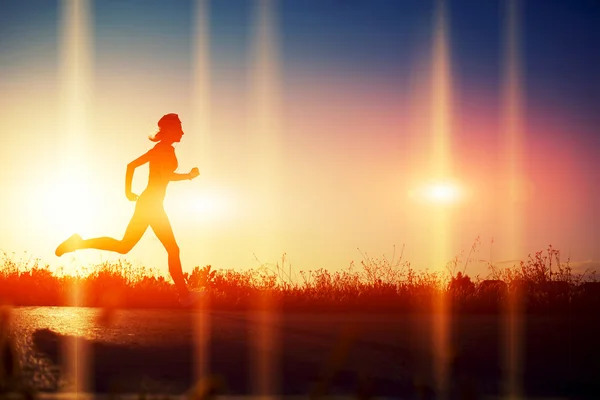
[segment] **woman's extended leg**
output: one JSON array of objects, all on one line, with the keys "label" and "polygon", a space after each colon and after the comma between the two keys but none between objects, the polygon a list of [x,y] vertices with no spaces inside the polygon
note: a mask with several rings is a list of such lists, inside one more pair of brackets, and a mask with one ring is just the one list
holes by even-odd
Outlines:
[{"label": "woman's extended leg", "polygon": [[125,231],[123,238],[119,240],[109,237],[102,237],[87,239],[81,239],[78,235],[74,235],[58,246],[55,253],[58,257],[65,253],[81,249],[97,249],[117,252],[121,254],[125,254],[129,252],[141,238],[149,225],[147,216],[138,210],[136,210]]},{"label": "woman's extended leg", "polygon": [[160,214],[155,214],[150,224],[157,237],[161,242],[167,251],[168,257],[168,265],[170,274],[181,297],[188,295],[188,290],[184,278],[180,258],[180,252],[178,244],[176,242],[168,216],[163,212]]}]

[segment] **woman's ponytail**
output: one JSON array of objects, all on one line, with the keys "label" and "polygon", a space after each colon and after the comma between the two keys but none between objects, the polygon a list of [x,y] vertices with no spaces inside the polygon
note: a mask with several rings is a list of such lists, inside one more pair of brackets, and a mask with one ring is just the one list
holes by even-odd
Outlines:
[{"label": "woman's ponytail", "polygon": [[150,140],[153,142],[157,142],[161,140],[162,140],[163,133],[162,130],[159,130],[159,131],[154,134],[155,135],[149,136],[149,140]]},{"label": "woman's ponytail", "polygon": [[174,126],[181,125],[181,122],[177,114],[173,113],[164,115],[158,122],[159,131],[152,136],[148,138],[153,142],[157,142],[163,139],[165,128],[168,132],[168,128]]}]

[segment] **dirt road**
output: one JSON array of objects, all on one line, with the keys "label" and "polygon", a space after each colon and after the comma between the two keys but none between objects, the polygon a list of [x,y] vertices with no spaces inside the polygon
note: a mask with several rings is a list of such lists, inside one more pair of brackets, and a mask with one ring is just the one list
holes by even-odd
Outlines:
[{"label": "dirt road", "polygon": [[[141,391],[180,394],[192,387],[197,372],[195,358],[207,357],[206,372],[222,377],[229,394],[250,394],[261,390],[259,381],[278,394],[296,395],[309,393],[322,378],[330,376],[329,392],[333,394],[353,394],[362,389],[380,396],[411,398],[418,392],[433,395],[440,381],[436,376],[446,376],[448,392],[456,394],[467,391],[487,396],[503,394],[511,373],[507,365],[508,346],[505,320],[491,316],[471,316],[452,319],[446,331],[438,318],[430,316],[291,314],[272,316],[270,320],[262,320],[259,314],[216,312],[205,315],[203,326],[208,334],[208,347],[200,344],[201,331],[197,329],[201,314],[180,310],[117,310],[108,325],[101,323],[100,310],[91,308],[27,307],[13,310],[12,328],[26,381],[38,390],[55,391],[66,388],[72,380],[69,371],[72,354],[79,354],[77,370],[85,390],[104,393],[114,390],[128,393]],[[595,398],[600,392],[600,347],[596,342],[600,337],[599,318],[570,318],[530,317],[519,319],[520,331],[515,332],[517,362],[512,370],[515,383],[523,395]],[[268,373],[261,376],[261,368]]]}]

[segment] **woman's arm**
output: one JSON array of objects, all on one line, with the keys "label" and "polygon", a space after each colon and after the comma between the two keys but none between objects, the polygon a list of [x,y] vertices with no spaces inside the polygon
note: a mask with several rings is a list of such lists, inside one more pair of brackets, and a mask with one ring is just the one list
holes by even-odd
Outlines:
[{"label": "woman's arm", "polygon": [[127,165],[125,183],[125,192],[126,196],[129,200],[133,201],[137,200],[137,195],[132,192],[131,187],[132,189],[132,184],[134,172],[137,167],[142,165],[150,161],[152,149],[138,158],[132,161]]},{"label": "woman's arm", "polygon": [[190,180],[198,176],[199,174],[198,168],[192,168],[192,170],[188,173],[184,174],[176,173],[173,172],[171,175],[170,180],[173,181]]},{"label": "woman's arm", "polygon": [[170,181],[178,181],[191,179],[190,173],[180,174],[182,173],[174,173],[174,172],[171,174]]}]

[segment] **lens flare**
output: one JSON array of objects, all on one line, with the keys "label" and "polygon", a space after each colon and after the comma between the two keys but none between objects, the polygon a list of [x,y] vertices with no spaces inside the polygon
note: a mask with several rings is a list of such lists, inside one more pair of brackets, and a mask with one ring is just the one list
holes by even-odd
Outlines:
[{"label": "lens flare", "polygon": [[[451,163],[450,141],[451,137],[451,74],[449,50],[448,20],[446,10],[446,3],[442,0],[438,0],[436,14],[433,49],[432,78],[432,135],[433,145],[431,157],[432,175],[436,177],[446,177],[450,175]],[[433,366],[436,390],[440,398],[447,398],[449,379],[450,336],[449,328],[450,324],[449,305],[444,291],[440,290],[435,296],[433,304],[434,311],[432,344],[434,353],[434,362]],[[433,236],[433,243],[432,266],[433,270],[443,271],[450,257],[451,232],[450,211],[442,207],[438,207],[430,214]],[[455,186],[445,183],[438,182],[427,189],[428,197],[438,203],[446,203],[456,197],[458,192]]]},{"label": "lens flare", "polygon": [[[520,205],[529,198],[530,190],[522,174],[522,155],[521,132],[523,124],[523,115],[521,109],[523,100],[519,54],[519,0],[507,0],[506,5],[507,16],[505,30],[506,61],[504,68],[505,77],[504,94],[504,118],[505,162],[508,198],[505,203],[504,226],[504,234],[510,257],[515,258],[521,257],[523,251],[522,244],[523,211]],[[521,398],[522,356],[522,339],[523,333],[522,318],[522,291],[511,290],[507,299],[507,304],[505,309],[504,328],[505,393],[508,399]]]},{"label": "lens flare", "polygon": [[456,181],[447,179],[449,180],[444,180],[434,181],[424,185],[422,187],[409,191],[409,195],[413,200],[437,206],[451,206],[459,204],[468,198],[469,192],[465,187]]},{"label": "lens flare", "polygon": [[[277,49],[276,14],[277,0],[260,0],[256,4],[254,26],[256,30],[253,42],[253,68],[252,72],[253,98],[252,143],[254,156],[251,167],[253,173],[254,191],[258,190],[263,206],[269,207],[269,224],[273,232],[281,231],[281,208],[280,191],[282,162],[280,158],[281,130],[279,104],[280,68]],[[277,326],[279,315],[279,311],[268,290],[255,298],[257,332],[253,339],[256,351],[252,356],[254,366],[253,371],[254,393],[263,396],[279,393],[279,334]],[[276,232],[267,237],[259,250],[269,257],[274,257],[282,249]]]},{"label": "lens flare", "polygon": [[[63,202],[57,201],[54,205],[70,204],[71,195],[76,194],[84,196],[88,193],[84,189],[69,187],[73,182],[77,182],[77,174],[82,173],[82,162],[85,158],[85,146],[90,98],[91,66],[91,32],[91,6],[88,0],[74,1],[63,0],[62,5],[61,69],[62,123],[62,174],[64,187],[56,188],[55,193],[63,198]],[[77,336],[66,341],[64,350],[67,363],[67,374],[71,384],[69,388],[76,394],[80,392],[87,392],[89,387],[89,370],[88,366],[89,350]],[[74,306],[79,306],[83,295],[82,288],[75,282],[70,289],[70,303]]]},{"label": "lens flare", "polygon": [[[212,175],[210,123],[209,119],[210,113],[210,73],[209,34],[210,30],[209,19],[209,5],[207,0],[196,0],[195,4],[194,37],[194,45],[193,54],[194,58],[193,97],[191,101],[194,109],[192,122],[197,140],[197,145],[194,150],[198,152],[199,168],[203,176],[208,177],[208,182],[212,182]],[[194,379],[199,381],[209,375],[210,353],[210,318],[208,313],[210,308],[209,296],[202,296],[193,318],[194,340]],[[192,196],[187,205],[194,215],[206,219],[216,214],[218,219],[225,211],[215,196],[203,197]]]},{"label": "lens flare", "polygon": [[179,219],[202,223],[204,225],[209,224],[216,229],[235,219],[239,214],[236,199],[240,197],[233,191],[212,186],[200,187],[195,190],[190,190],[186,192],[178,193],[178,198],[172,197],[165,200],[165,203],[174,217]]}]

